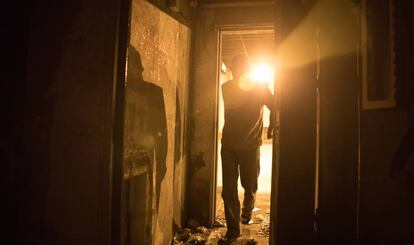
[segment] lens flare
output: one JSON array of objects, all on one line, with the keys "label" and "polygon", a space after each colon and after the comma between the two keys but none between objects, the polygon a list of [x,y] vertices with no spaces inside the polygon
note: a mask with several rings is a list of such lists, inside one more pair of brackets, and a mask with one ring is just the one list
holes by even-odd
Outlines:
[{"label": "lens flare", "polygon": [[270,84],[273,82],[274,76],[274,71],[272,67],[272,66],[269,65],[264,63],[259,64],[253,65],[253,66],[249,74],[249,77],[252,82],[259,83],[263,83]]}]

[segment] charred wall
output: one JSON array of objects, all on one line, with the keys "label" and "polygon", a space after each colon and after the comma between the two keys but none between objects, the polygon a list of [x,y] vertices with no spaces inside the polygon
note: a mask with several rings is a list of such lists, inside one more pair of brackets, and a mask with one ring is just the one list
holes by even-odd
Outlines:
[{"label": "charred wall", "polygon": [[186,116],[187,108],[190,40],[191,34],[190,29],[148,2],[141,0],[132,0],[129,49],[125,102],[124,153],[131,152],[138,147],[153,150],[152,176],[150,181],[154,180],[152,186],[153,201],[151,222],[152,226],[151,236],[154,244],[168,244],[177,228],[181,227],[185,220],[185,207],[184,202],[185,194],[187,157],[186,150]]}]

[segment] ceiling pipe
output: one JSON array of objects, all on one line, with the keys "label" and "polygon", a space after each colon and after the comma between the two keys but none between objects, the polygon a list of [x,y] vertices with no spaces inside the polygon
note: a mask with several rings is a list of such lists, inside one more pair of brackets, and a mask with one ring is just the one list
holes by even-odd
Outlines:
[{"label": "ceiling pipe", "polygon": [[222,1],[212,2],[206,2],[204,3],[201,1],[198,2],[200,8],[225,8],[244,7],[248,7],[267,6],[271,6],[275,5],[275,1],[271,0],[264,0],[260,1],[259,0],[255,1],[230,1],[226,2]]}]

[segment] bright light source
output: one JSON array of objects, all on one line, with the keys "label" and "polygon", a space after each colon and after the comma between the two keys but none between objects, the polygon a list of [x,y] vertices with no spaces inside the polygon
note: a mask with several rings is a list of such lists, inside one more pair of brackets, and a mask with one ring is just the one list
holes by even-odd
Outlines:
[{"label": "bright light source", "polygon": [[221,64],[221,69],[225,74],[227,71],[227,67],[223,61]]},{"label": "bright light source", "polygon": [[249,74],[250,81],[262,83],[271,84],[273,83],[274,74],[274,70],[273,69],[270,65],[262,63],[254,65],[253,65],[251,70]]}]

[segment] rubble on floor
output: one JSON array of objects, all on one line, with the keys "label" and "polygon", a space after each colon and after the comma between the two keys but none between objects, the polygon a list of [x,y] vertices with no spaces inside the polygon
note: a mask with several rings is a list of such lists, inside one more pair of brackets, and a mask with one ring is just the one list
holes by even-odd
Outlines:
[{"label": "rubble on floor", "polygon": [[200,225],[196,220],[192,219],[190,219],[187,224],[188,228],[185,228],[181,230],[176,233],[173,239],[172,244],[177,245],[202,245],[206,244],[207,239],[208,239],[211,232],[205,227]]},{"label": "rubble on floor", "polygon": [[[217,219],[213,226],[209,228],[202,226],[195,220],[190,220],[187,224],[187,228],[182,229],[176,233],[173,240],[171,244],[174,245],[215,245],[220,244],[219,240],[226,234],[225,220]],[[269,236],[269,214],[264,215],[258,215],[255,219],[255,224],[261,223],[260,230],[256,235],[264,237]],[[252,238],[242,236],[230,244],[237,245],[254,245],[259,242]]]},{"label": "rubble on floor", "polygon": [[270,231],[270,217],[269,213],[267,213],[263,215],[257,215],[255,218],[255,222],[260,223],[260,228],[258,232],[258,236],[263,237],[269,237]]},{"label": "rubble on floor", "polygon": [[217,220],[219,219],[215,220],[214,225],[213,223],[213,227],[226,227],[226,224],[225,226],[226,221],[224,220]]}]

